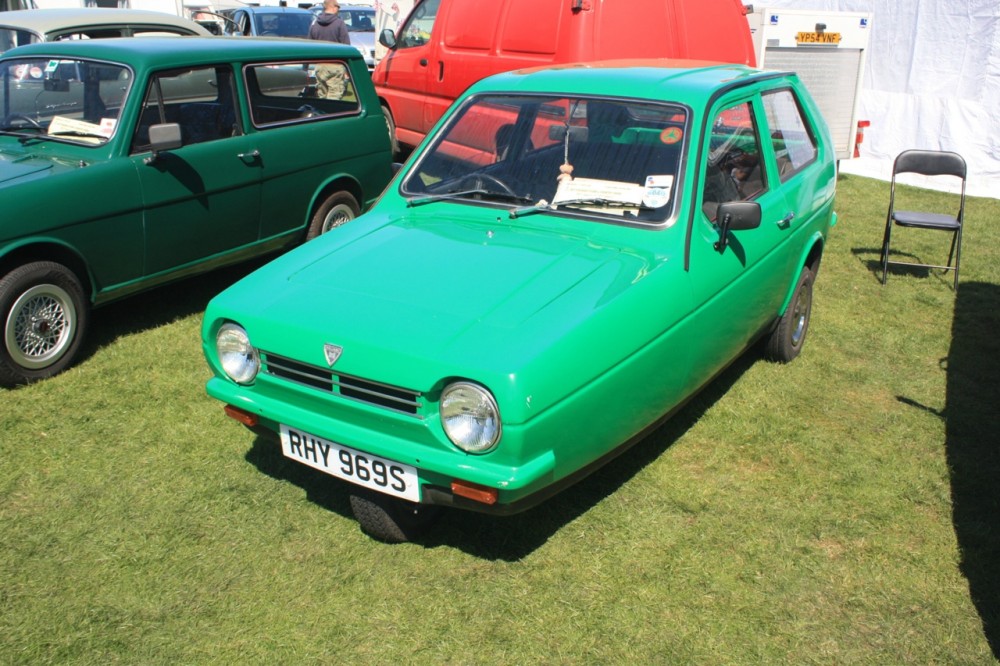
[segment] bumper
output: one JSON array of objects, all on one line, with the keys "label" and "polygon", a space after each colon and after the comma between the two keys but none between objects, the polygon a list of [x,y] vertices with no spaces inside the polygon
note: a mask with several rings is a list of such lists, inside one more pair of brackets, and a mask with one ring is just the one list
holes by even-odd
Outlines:
[{"label": "bumper", "polygon": [[[266,391],[236,385],[217,376],[207,383],[207,393],[253,420],[238,419],[257,433],[276,440],[282,423],[354,449],[417,468],[421,492],[421,503],[446,506],[499,515],[507,515],[526,510],[557,492],[576,478],[555,481],[556,458],[551,449],[526,459],[502,463],[490,460],[491,454],[479,456],[467,454],[440,440],[433,431],[437,424],[408,416],[388,413],[363,405],[332,405],[325,401],[321,403],[305,389],[293,396],[273,397]],[[496,491],[496,502],[489,504],[456,494],[452,489],[455,481]],[[505,427],[505,441],[519,439],[518,427]]]}]

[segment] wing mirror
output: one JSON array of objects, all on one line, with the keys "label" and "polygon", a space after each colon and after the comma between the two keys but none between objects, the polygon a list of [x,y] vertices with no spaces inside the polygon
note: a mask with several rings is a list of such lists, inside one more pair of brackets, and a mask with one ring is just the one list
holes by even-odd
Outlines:
[{"label": "wing mirror", "polygon": [[716,215],[717,224],[719,231],[719,239],[713,247],[720,252],[724,251],[728,243],[728,232],[754,229],[760,226],[762,218],[761,208],[758,202],[752,201],[732,201],[719,204]]},{"label": "wing mirror", "polygon": [[172,150],[181,147],[183,144],[180,125],[176,123],[164,123],[150,126],[149,131],[150,146],[152,153],[149,157],[145,159],[145,164],[150,164],[156,161],[160,152]]},{"label": "wing mirror", "polygon": [[379,36],[379,43],[392,51],[396,46],[396,40],[394,32],[388,28],[382,30]]}]

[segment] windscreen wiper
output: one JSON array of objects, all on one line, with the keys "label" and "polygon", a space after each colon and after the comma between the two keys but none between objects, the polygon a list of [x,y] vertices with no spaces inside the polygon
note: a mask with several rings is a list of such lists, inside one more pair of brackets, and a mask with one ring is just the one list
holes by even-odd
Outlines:
[{"label": "windscreen wiper", "polygon": [[407,206],[412,207],[443,200],[447,200],[465,197],[474,195],[487,196],[501,200],[530,201],[530,197],[523,196],[479,188],[465,190],[440,193],[412,199],[408,200]]},{"label": "windscreen wiper", "polygon": [[647,208],[633,201],[616,200],[604,198],[581,198],[579,199],[571,199],[550,203],[543,200],[533,205],[512,209],[508,215],[512,218],[516,218],[547,211],[557,210],[565,206],[585,206],[607,208]]}]

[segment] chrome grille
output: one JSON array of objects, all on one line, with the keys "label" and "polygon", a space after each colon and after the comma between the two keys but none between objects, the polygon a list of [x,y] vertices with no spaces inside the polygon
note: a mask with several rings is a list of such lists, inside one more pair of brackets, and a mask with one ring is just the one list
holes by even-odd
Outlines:
[{"label": "chrome grille", "polygon": [[329,369],[304,363],[275,354],[262,352],[265,370],[268,374],[278,378],[373,405],[412,415],[417,415],[421,406],[421,393],[406,389],[345,374],[336,373]]}]

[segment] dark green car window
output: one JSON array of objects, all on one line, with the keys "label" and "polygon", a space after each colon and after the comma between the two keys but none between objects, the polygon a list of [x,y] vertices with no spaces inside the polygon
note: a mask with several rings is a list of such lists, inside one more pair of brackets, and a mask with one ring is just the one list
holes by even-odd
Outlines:
[{"label": "dark green car window", "polygon": [[346,63],[339,61],[319,61],[315,62],[297,62],[247,66],[245,72],[246,83],[250,98],[251,116],[256,127],[265,127],[303,121],[335,115],[354,114],[360,112],[360,104],[349,68]]},{"label": "dark green car window", "polygon": [[47,139],[96,145],[104,144],[116,132],[120,112],[133,78],[130,69],[120,65],[70,58],[39,57],[7,60],[0,76],[0,130],[26,133],[33,136],[45,135]]},{"label": "dark green car window", "polygon": [[216,140],[241,134],[234,91],[232,70],[227,66],[218,66],[168,71],[154,75],[150,81],[132,143],[132,153],[149,151],[149,129],[153,124],[176,123],[180,125],[184,145]]}]

